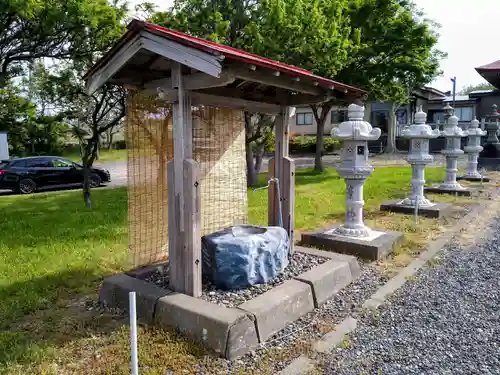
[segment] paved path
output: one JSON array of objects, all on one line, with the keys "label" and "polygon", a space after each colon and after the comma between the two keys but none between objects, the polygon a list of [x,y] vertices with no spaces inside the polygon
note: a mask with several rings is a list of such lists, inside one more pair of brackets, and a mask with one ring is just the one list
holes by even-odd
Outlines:
[{"label": "paved path", "polygon": [[448,246],[430,268],[422,269],[415,280],[409,280],[404,287],[383,305],[378,312],[358,322],[358,329],[344,342],[343,349],[338,347],[328,360],[326,374],[396,374],[400,375],[411,374],[439,375],[448,374],[480,375],[500,374],[500,218],[496,218],[492,226],[492,233],[482,244],[465,246],[455,244]]}]

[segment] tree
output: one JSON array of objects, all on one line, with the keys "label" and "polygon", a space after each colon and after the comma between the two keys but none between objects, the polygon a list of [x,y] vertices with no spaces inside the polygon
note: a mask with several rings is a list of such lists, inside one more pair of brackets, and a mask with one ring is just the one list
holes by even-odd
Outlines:
[{"label": "tree", "polygon": [[485,81],[482,82],[478,84],[473,84],[464,86],[458,93],[458,95],[467,95],[474,91],[483,90],[493,90],[496,88],[489,83]]},{"label": "tree", "polygon": [[256,186],[258,183],[258,177],[262,164],[265,151],[271,148],[273,141],[273,132],[275,121],[275,116],[265,114],[245,112],[246,148],[245,146],[247,165],[247,182],[248,186]]},{"label": "tree", "polygon": [[349,58],[348,62],[338,73],[336,77],[339,81],[364,88],[369,92],[369,100],[389,101],[393,103],[389,121],[387,152],[395,151],[395,136],[396,118],[395,113],[399,106],[408,103],[412,91],[430,82],[440,74],[439,62],[446,55],[435,47],[439,38],[436,32],[437,24],[425,18],[423,13],[410,1],[402,0],[362,0],[353,1],[349,13],[352,28],[360,31],[360,41],[359,46]]},{"label": "tree", "polygon": [[[201,37],[273,59],[312,70],[317,74],[325,76],[333,76],[344,64],[353,47],[356,32],[350,29],[348,19],[343,16],[344,12],[348,5],[348,0],[317,0],[310,2],[302,0],[266,0],[257,2],[252,0],[239,0],[228,3],[221,0],[177,0],[169,11],[154,13],[148,20],[154,23]],[[247,145],[256,145],[254,138],[260,139],[262,134],[267,133],[268,125],[263,125],[258,121],[252,124],[252,131],[247,131]],[[253,149],[247,150],[247,163],[253,162],[248,167],[248,182],[253,183],[255,171],[259,169],[259,159],[250,155],[259,156],[260,149],[256,154]],[[325,118],[317,123],[324,128]],[[327,104],[331,107],[336,102],[332,100]],[[253,114],[246,113],[246,118],[251,118]],[[318,140],[321,144],[323,132]]]},{"label": "tree", "polygon": [[104,0],[19,0],[15,1],[1,1],[0,6],[0,69],[0,88],[5,86],[10,78],[21,75],[27,63],[42,58],[65,59],[85,59],[99,51],[106,50],[122,32],[122,26],[120,22],[126,14],[127,9],[125,4],[119,5],[116,1],[111,4]]},{"label": "tree", "polygon": [[10,83],[0,88],[0,131],[6,131],[9,135],[9,147],[11,153],[16,154],[24,152],[29,135],[27,124],[36,117],[36,106],[26,98],[22,96],[19,88]]},{"label": "tree", "polygon": [[92,204],[90,186],[91,178],[98,178],[92,175],[90,169],[97,157],[102,137],[109,131],[120,125],[126,113],[126,91],[123,87],[109,84],[105,85],[91,95],[85,93],[84,83],[81,78],[81,74],[86,71],[90,64],[72,62],[67,64],[62,64],[57,71],[46,76],[48,83],[40,87],[51,87],[53,91],[58,108],[62,109],[61,114],[70,124],[73,135],[78,139],[81,149],[82,163],[84,170],[83,196],[86,207],[90,208]]}]

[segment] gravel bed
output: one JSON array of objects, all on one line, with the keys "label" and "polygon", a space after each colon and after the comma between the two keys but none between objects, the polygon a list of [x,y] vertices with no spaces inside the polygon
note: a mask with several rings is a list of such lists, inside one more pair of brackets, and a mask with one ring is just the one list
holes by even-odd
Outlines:
[{"label": "gravel bed", "polygon": [[[209,302],[227,307],[235,307],[281,284],[285,281],[297,276],[315,267],[328,261],[328,258],[296,252],[292,256],[289,264],[285,271],[270,282],[266,284],[254,285],[247,289],[225,291],[218,289],[212,284],[208,280],[204,280],[203,285],[203,289],[201,298]],[[163,288],[168,288],[168,274],[158,270],[145,279],[147,282],[151,282]]]},{"label": "gravel bed", "polygon": [[[383,274],[379,268],[370,263],[360,263],[361,269],[361,275],[352,283],[312,312],[294,322],[290,323],[282,330],[265,342],[259,348],[238,360],[234,362],[228,362],[228,370],[237,365],[238,370],[245,369],[250,372],[259,366],[256,363],[257,359],[267,351],[271,349],[278,350],[286,350],[286,348],[301,341],[309,342],[321,338],[324,334],[323,328],[330,330],[336,324],[340,322],[349,315],[356,316],[360,313],[362,304],[376,291],[379,286],[384,284],[388,281],[389,277]],[[277,373],[286,367],[292,360],[274,362],[273,373]]]},{"label": "gravel bed", "polygon": [[421,270],[383,305],[378,311],[360,320],[356,331],[350,335],[348,344],[336,350],[327,360],[326,374],[439,374],[500,374],[500,288],[500,219],[496,217],[488,237],[478,244],[465,246],[456,242],[449,244],[430,266]]}]

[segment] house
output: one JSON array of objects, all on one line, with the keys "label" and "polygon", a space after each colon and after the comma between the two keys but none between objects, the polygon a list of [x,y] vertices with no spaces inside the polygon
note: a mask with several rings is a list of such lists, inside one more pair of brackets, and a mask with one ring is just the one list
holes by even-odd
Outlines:
[{"label": "house", "polygon": [[[427,123],[438,127],[444,123],[444,107],[448,104],[455,108],[455,114],[459,119],[459,124],[465,129],[474,118],[481,119],[486,118],[492,111],[493,104],[500,105],[500,60],[475,69],[487,81],[496,89],[475,91],[463,96],[457,95],[454,99],[450,92],[443,92],[431,87],[424,87],[413,91],[411,103],[398,107],[395,113],[397,126],[396,136],[398,136],[405,125],[413,122],[413,115],[420,106],[427,115]],[[382,142],[387,136],[389,122],[393,105],[389,102],[374,101],[365,103],[365,120],[370,122],[372,126],[382,128]],[[290,132],[302,135],[316,135],[317,125],[310,106],[297,107],[295,115],[290,118]],[[324,133],[330,135],[331,129],[347,119],[347,107],[333,107],[327,117]]]}]

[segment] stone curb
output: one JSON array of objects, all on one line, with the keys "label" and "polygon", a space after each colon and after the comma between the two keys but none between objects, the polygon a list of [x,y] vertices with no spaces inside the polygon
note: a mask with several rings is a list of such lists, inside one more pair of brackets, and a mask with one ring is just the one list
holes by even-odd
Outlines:
[{"label": "stone curb", "polygon": [[104,281],[100,291],[100,300],[110,307],[119,307],[128,312],[128,292],[137,291],[137,311],[139,320],[143,323],[164,327],[174,327],[188,335],[204,343],[221,356],[231,360],[244,355],[290,323],[310,312],[324,300],[331,297],[359,276],[360,270],[359,265],[355,257],[312,249],[298,247],[297,251],[328,258],[328,261],[301,274],[235,308],[224,307],[196,298],[170,291],[144,281],[147,276],[156,270],[165,268],[166,263],[160,263],[108,277]]},{"label": "stone curb", "polygon": [[[423,253],[394,277],[376,291],[363,305],[364,308],[375,309],[385,302],[388,297],[405,283],[408,277],[412,276],[430,260],[442,249],[461,231],[472,222],[488,203],[484,202],[477,205],[450,230],[431,243]],[[313,350],[321,354],[329,353],[336,346],[340,343],[345,335],[355,331],[358,321],[349,316],[336,326],[334,330],[326,334],[320,339],[313,343]],[[316,362],[304,356],[300,356],[279,373],[281,375],[307,375]],[[500,190],[497,190],[492,196],[490,200],[494,200],[500,196]]]}]

